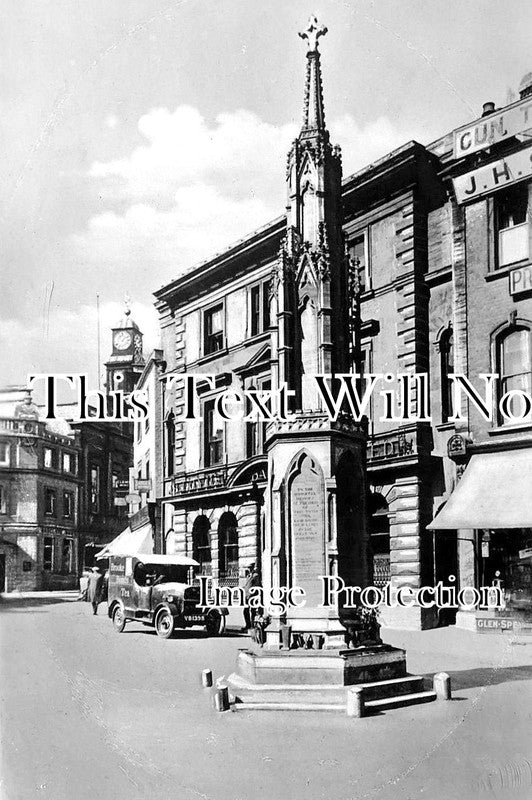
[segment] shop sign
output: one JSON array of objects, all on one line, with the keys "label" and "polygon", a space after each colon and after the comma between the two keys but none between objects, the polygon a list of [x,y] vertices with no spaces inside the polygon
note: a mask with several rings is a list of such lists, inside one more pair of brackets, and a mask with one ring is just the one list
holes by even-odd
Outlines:
[{"label": "shop sign", "polygon": [[482,541],[481,544],[481,554],[483,558],[489,558],[489,555],[490,545],[489,541]]},{"label": "shop sign", "polygon": [[512,270],[509,274],[510,294],[514,295],[529,291],[532,291],[532,266],[524,266]]},{"label": "shop sign", "polygon": [[496,630],[504,631],[505,630],[513,630],[521,627],[519,621],[515,619],[498,617],[488,618],[483,617],[476,619],[476,629],[480,632],[490,632]]},{"label": "shop sign", "polygon": [[457,202],[461,204],[523,180],[532,176],[532,147],[528,148],[491,163],[453,179],[453,184],[456,196]]},{"label": "shop sign", "polygon": [[137,492],[150,492],[152,485],[151,479],[144,479],[136,478],[135,481],[135,488]]},{"label": "shop sign", "polygon": [[532,557],[532,547],[530,547],[519,551],[519,557],[520,559],[524,559]]},{"label": "shop sign", "polygon": [[141,500],[141,499],[140,495],[133,493],[129,493],[131,494],[126,495],[125,499],[128,504],[140,504]]},{"label": "shop sign", "polygon": [[125,497],[122,497],[118,496],[114,498],[114,506],[118,507],[127,506],[127,502]]},{"label": "shop sign", "polygon": [[453,154],[456,159],[487,148],[494,144],[524,132],[532,128],[532,102],[530,98],[526,99],[508,108],[482,118],[473,123],[454,131],[454,149]]}]

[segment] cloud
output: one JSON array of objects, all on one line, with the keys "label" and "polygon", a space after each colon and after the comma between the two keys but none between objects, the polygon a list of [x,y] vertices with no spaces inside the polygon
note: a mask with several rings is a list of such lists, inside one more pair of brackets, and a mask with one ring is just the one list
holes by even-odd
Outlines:
[{"label": "cloud", "polygon": [[[121,159],[93,163],[89,173],[103,199],[112,209],[90,219],[87,229],[72,238],[76,255],[91,267],[106,263],[118,276],[128,274],[129,281],[153,290],[188,270],[199,261],[214,254],[282,213],[284,207],[286,154],[298,130],[294,124],[274,125],[245,110],[219,114],[211,125],[194,107],[180,106],[174,112],[164,108],[154,109],[140,118],[137,129],[146,142]],[[389,119],[381,118],[362,126],[348,113],[330,123],[332,140],[342,145],[345,175],[363,166],[405,142],[406,138]]]},{"label": "cloud", "polygon": [[213,186],[202,184],[180,187],[174,194],[173,203],[167,211],[146,203],[138,203],[131,206],[122,214],[112,211],[91,218],[87,230],[72,237],[72,246],[75,260],[82,260],[87,269],[97,271],[105,264],[107,273],[106,284],[107,293],[117,283],[115,292],[129,286],[131,291],[153,292],[163,283],[183,273],[201,259],[213,255],[254,228],[270,220],[278,210],[255,197],[238,200],[222,194]]},{"label": "cloud", "polygon": [[[292,124],[277,126],[267,123],[251,112],[243,110],[218,114],[213,125],[209,124],[197,109],[184,105],[172,112],[165,108],[154,109],[140,118],[137,129],[147,143],[136,148],[128,157],[108,162],[97,162],[91,167],[90,176],[102,181],[102,190],[111,196],[126,198],[131,201],[168,201],[179,187],[205,183],[215,185],[220,193],[243,198],[251,196],[271,198],[272,187],[277,185],[282,189],[286,153],[297,132],[296,126]],[[282,192],[277,190],[276,195],[280,198]]]},{"label": "cloud", "polygon": [[[103,301],[122,297],[126,289],[139,304],[132,307],[141,328],[147,335],[146,348],[154,347],[157,327],[151,292],[193,267],[198,261],[211,256],[284,212],[286,155],[298,128],[292,124],[274,125],[245,110],[221,113],[211,122],[189,105],[172,110],[157,108],[140,117],[137,128],[144,143],[119,159],[95,162],[87,171],[92,195],[100,196],[99,211],[88,217],[85,226],[76,232],[59,236],[50,274],[56,284],[49,325],[43,326],[43,318],[27,315],[24,324],[13,319],[0,322],[0,340],[8,344],[3,353],[11,359],[3,368],[3,382],[21,381],[29,370],[88,372],[96,382],[96,308],[87,304],[87,295],[99,293]],[[346,176],[405,142],[408,138],[390,119],[382,118],[361,124],[348,113],[329,122],[333,142],[341,145]],[[119,304],[101,302],[102,361],[110,350],[110,328],[122,314]],[[117,117],[109,115],[107,126],[114,126]]]}]

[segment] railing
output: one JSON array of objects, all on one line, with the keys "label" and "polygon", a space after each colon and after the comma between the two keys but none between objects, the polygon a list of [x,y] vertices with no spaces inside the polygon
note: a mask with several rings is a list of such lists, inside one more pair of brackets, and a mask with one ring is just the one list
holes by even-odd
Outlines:
[{"label": "railing", "polygon": [[2,430],[24,435],[42,435],[45,427],[44,423],[34,420],[30,420],[7,418],[0,418],[0,429]]}]

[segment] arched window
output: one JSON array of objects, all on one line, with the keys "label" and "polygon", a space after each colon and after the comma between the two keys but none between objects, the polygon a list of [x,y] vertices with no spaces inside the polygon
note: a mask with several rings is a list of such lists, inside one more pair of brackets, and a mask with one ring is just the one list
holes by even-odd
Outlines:
[{"label": "arched window", "polygon": [[166,452],[165,457],[166,475],[170,476],[174,474],[175,460],[175,419],[172,411],[168,416],[165,425],[166,429],[165,433],[166,439]]},{"label": "arched window", "polygon": [[238,541],[238,527],[237,520],[234,514],[230,512],[225,512],[220,519],[218,530],[219,566],[219,580],[227,585],[238,585],[239,554]]},{"label": "arched window", "polygon": [[[532,363],[531,330],[524,326],[514,326],[505,331],[498,339],[497,354],[497,371],[499,375],[499,403],[506,393],[516,390],[520,390],[530,396],[532,385]],[[518,397],[512,397],[508,403],[508,409],[512,415],[520,416],[523,412],[524,406],[523,400]],[[499,424],[512,424],[513,420],[500,413]],[[527,422],[532,420],[532,412],[521,420]]]},{"label": "arched window", "polygon": [[313,186],[308,184],[301,196],[302,210],[302,237],[303,241],[309,241],[312,245],[316,243],[317,220],[316,195]]},{"label": "arched window", "polygon": [[200,574],[207,575],[211,575],[211,556],[210,533],[210,524],[208,518],[200,514],[193,523],[192,538],[193,557],[201,566]]},{"label": "arched window", "polygon": [[449,375],[454,373],[453,334],[452,328],[448,327],[441,335],[439,345],[440,357],[441,395],[441,412],[442,422],[447,422],[452,414],[452,383],[449,379]]}]

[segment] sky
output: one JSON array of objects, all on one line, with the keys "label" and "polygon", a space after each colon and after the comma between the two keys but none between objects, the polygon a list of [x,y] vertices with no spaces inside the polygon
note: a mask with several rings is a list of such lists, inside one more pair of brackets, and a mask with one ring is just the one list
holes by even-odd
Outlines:
[{"label": "sky", "polygon": [[412,139],[425,144],[480,115],[483,103],[492,99],[498,107],[516,99],[520,78],[532,68],[532,3],[528,0],[318,0],[41,0],[4,0],[0,38],[3,66],[0,75],[0,233],[0,385],[25,383],[28,372],[84,372],[97,387],[97,299],[99,295],[102,361],[111,353],[111,328],[120,318],[126,293],[132,297],[132,315],[144,333],[146,352],[159,344],[152,293],[205,258],[284,212],[286,153],[301,124],[306,47],[297,35],[314,12],[330,31],[321,41],[326,120],[334,141],[342,146],[345,176]]}]

